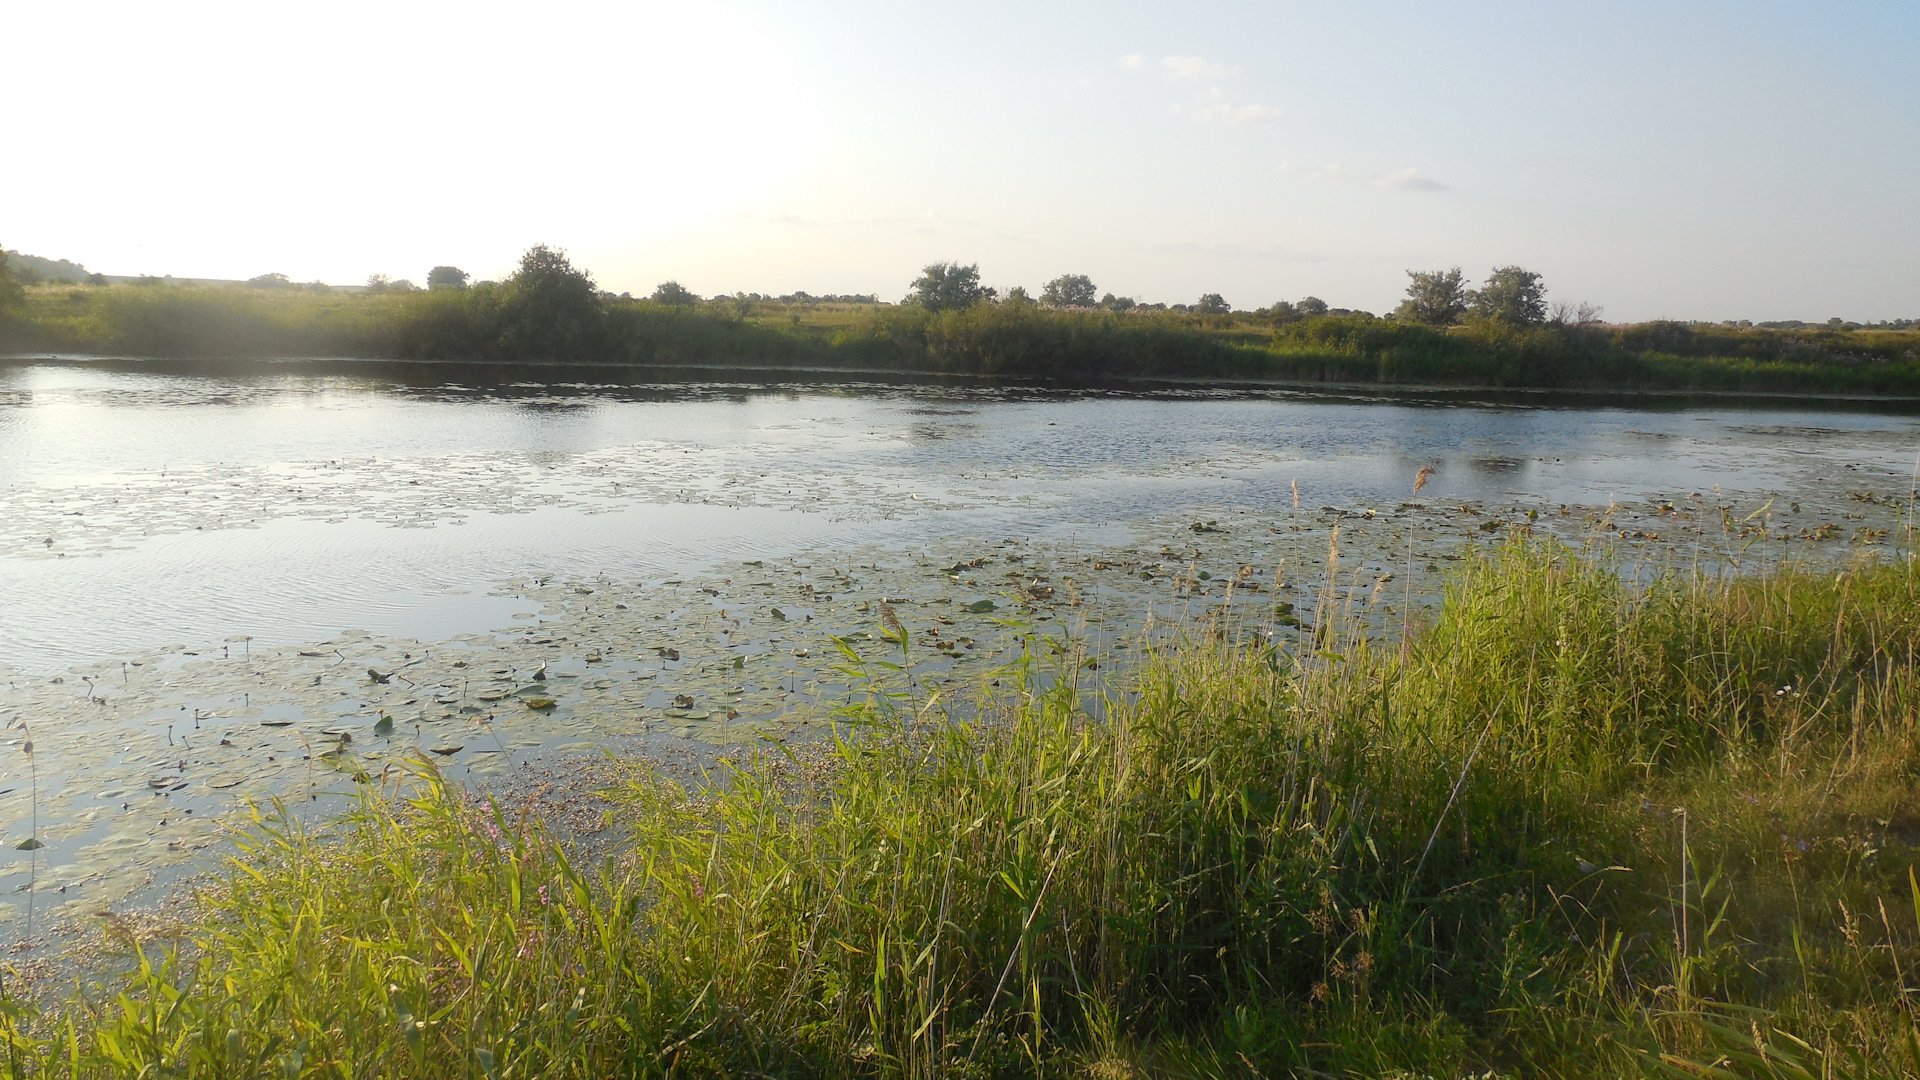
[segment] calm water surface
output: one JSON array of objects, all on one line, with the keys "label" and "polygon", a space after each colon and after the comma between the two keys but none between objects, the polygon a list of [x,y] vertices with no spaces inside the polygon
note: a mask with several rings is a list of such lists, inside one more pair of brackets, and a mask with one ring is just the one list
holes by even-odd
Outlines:
[{"label": "calm water surface", "polygon": [[1920,421],[1908,416],[1786,408],[1677,410],[1345,400],[1282,394],[1240,397],[1145,397],[873,386],[822,388],[495,385],[475,390],[489,373],[455,368],[406,384],[375,368],[363,375],[307,373],[287,366],[235,378],[123,367],[19,362],[0,369],[0,662],[34,673],[186,642],[310,642],[352,627],[428,640],[488,629],[526,606],[490,590],[510,578],[694,574],[723,562],[873,544],[912,545],[955,536],[1111,539],[1146,521],[1231,508],[1281,510],[1295,501],[1344,507],[1395,504],[1423,464],[1439,470],[1424,496],[1442,500],[1598,504],[1709,491],[1748,500],[1848,483],[1851,474],[1911,475],[1920,443]]},{"label": "calm water surface", "polygon": [[[73,917],[100,912],[228,851],[220,820],[244,800],[274,799],[319,814],[430,750],[444,771],[483,783],[588,748],[701,751],[766,738],[807,737],[849,683],[833,670],[836,637],[898,659],[896,643],[866,640],[886,600],[911,638],[908,666],[920,684],[976,684],[1047,636],[1127,650],[1150,611],[1159,626],[1227,602],[1276,639],[1309,632],[1337,530],[1342,589],[1396,629],[1462,548],[1521,526],[1626,548],[1655,567],[1698,558],[1839,558],[1904,551],[1920,425],[1912,415],[1798,406],[1623,408],[1530,398],[1510,402],[1265,393],[1125,395],[921,386],[605,385],[606,374],[465,369],[446,365],[272,364],[199,370],[129,362],[0,362],[0,924],[53,907]],[[1438,471],[1417,496],[1412,479],[1427,464]]]}]

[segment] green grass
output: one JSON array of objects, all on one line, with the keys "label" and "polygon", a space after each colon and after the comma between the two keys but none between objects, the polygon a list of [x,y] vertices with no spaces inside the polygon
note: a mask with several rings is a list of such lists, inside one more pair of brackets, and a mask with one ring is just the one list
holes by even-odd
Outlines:
[{"label": "green grass", "polygon": [[563,317],[521,301],[510,286],[481,286],[466,290],[347,295],[301,289],[61,285],[30,288],[24,310],[0,319],[0,349],[197,358],[338,356],[438,360],[849,368],[1041,380],[1081,386],[1137,377],[1530,388],[1920,395],[1920,331],[1749,330],[1660,322],[1621,327],[1510,327],[1486,321],[1443,329],[1350,314],[1274,322],[1248,313],[1212,316],[1170,311],[1059,311],[1008,302],[938,313],[900,306],[717,301],[684,307],[641,301],[591,301]]},{"label": "green grass", "polygon": [[360,1076],[841,1075],[1475,1075],[1894,1076],[1920,1069],[1909,989],[1920,976],[1919,802],[1920,568],[1909,562],[1729,577],[1674,573],[1632,586],[1611,565],[1547,544],[1518,540],[1464,562],[1431,625],[1389,644],[1366,641],[1355,613],[1324,604],[1311,653],[1274,650],[1246,607],[1107,684],[1072,657],[1006,673],[990,697],[954,701],[880,675],[888,656],[852,658],[877,677],[816,769],[772,749],[692,791],[645,772],[612,795],[628,839],[618,860],[586,873],[535,823],[468,799],[424,767],[406,794],[374,799],[323,838],[266,815],[184,954],[145,953],[125,982],[41,1014],[17,999],[4,1006],[7,1066],[30,1075]]}]

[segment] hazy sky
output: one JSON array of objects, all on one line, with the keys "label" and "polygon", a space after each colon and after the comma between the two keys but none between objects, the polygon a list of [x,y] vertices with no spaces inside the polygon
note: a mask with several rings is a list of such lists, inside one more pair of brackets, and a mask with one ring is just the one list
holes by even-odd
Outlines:
[{"label": "hazy sky", "polygon": [[1600,303],[1610,319],[1920,317],[1920,2],[1628,2],[902,3],[380,3],[3,2],[8,97],[0,170],[0,244],[109,272],[361,282],[372,272],[421,281],[440,262],[500,278],[534,242],[561,246],[606,289],[643,293],[670,277],[698,292],[871,292],[896,300],[926,262],[978,262],[986,283],[1033,290],[1060,273],[1087,273],[1101,290],[1175,303],[1215,290],[1242,309],[1313,293],[1336,305],[1389,311],[1404,292],[1406,270],[1462,266],[1474,281],[1510,262],[1544,273],[1550,298]]}]

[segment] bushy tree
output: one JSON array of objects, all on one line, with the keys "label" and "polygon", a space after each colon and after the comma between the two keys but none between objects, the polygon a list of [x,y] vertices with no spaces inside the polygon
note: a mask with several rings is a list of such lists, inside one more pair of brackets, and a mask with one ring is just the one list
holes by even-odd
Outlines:
[{"label": "bushy tree", "polygon": [[599,310],[598,289],[591,275],[572,266],[564,251],[537,244],[524,254],[517,270],[505,283],[520,304],[540,307],[554,314],[582,313]]},{"label": "bushy tree", "polygon": [[1063,307],[1085,307],[1094,305],[1097,292],[1094,284],[1086,274],[1067,274],[1053,279],[1046,284],[1041,295],[1041,303]]},{"label": "bushy tree", "polygon": [[440,265],[432,268],[427,276],[428,290],[463,289],[468,287],[470,276],[465,270],[449,265]]},{"label": "bushy tree", "polygon": [[1327,315],[1330,307],[1325,301],[1315,296],[1308,295],[1300,299],[1294,306],[1298,314],[1305,317],[1315,317]]},{"label": "bushy tree", "polygon": [[1034,303],[1024,286],[1015,285],[1008,289],[1005,299],[1007,303],[1017,305],[1030,305]]},{"label": "bushy tree", "polygon": [[1292,302],[1283,300],[1275,302],[1271,307],[1256,312],[1256,314],[1269,318],[1276,323],[1285,323],[1294,321],[1301,317],[1301,313],[1296,305]]},{"label": "bushy tree", "polygon": [[1494,269],[1481,289],[1471,293],[1472,311],[1478,316],[1518,326],[1538,325],[1546,321],[1547,313],[1544,287],[1541,282],[1541,274],[1511,265]]},{"label": "bushy tree", "polygon": [[292,283],[286,274],[280,273],[269,273],[256,276],[247,280],[246,284],[252,288],[275,289],[282,289],[290,287]]},{"label": "bushy tree", "polygon": [[956,310],[972,306],[990,298],[993,291],[980,285],[978,264],[961,265],[956,263],[939,262],[926,266],[921,276],[912,283],[905,302],[918,305],[930,311]]},{"label": "bushy tree", "polygon": [[24,288],[15,277],[5,248],[0,248],[0,312],[4,312],[18,306],[24,302]]},{"label": "bushy tree", "polygon": [[538,244],[523,254],[518,270],[506,280],[502,288],[500,351],[510,359],[566,359],[599,345],[605,311],[599,291],[591,275],[572,266],[564,251]]},{"label": "bushy tree", "polygon": [[1410,281],[1405,299],[1395,313],[1398,317],[1435,326],[1453,325],[1468,309],[1468,296],[1461,269],[1457,265],[1447,270],[1423,272],[1407,271]]},{"label": "bushy tree", "polygon": [[1111,293],[1107,293],[1101,297],[1097,306],[1115,312],[1124,312],[1134,308],[1139,305],[1133,297],[1117,296]]},{"label": "bushy tree", "polygon": [[1208,293],[1202,295],[1194,306],[1193,310],[1205,314],[1225,314],[1230,312],[1231,308],[1221,295],[1217,293]]},{"label": "bushy tree", "polygon": [[699,297],[676,281],[668,280],[658,285],[651,295],[651,299],[656,302],[676,306],[687,306],[699,302]]}]

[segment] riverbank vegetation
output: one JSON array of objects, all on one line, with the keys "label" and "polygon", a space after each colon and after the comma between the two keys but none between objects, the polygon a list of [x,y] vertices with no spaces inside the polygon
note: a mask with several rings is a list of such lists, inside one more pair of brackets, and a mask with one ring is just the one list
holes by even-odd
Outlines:
[{"label": "riverbank vegetation", "polygon": [[17,1075],[351,1075],[1896,1076],[1920,1069],[1910,990],[1920,968],[1920,820],[1912,794],[1920,764],[1920,571],[1911,560],[1807,572],[1635,574],[1555,545],[1519,539],[1460,563],[1430,624],[1395,642],[1368,641],[1352,608],[1327,595],[1300,650],[1274,648],[1263,631],[1281,618],[1250,591],[1216,622],[1114,679],[1058,639],[968,701],[878,676],[916,648],[907,634],[849,662],[877,675],[820,761],[772,748],[691,789],[643,771],[612,794],[622,854],[591,870],[515,808],[472,801],[423,767],[419,781],[318,837],[268,815],[184,953],[147,947],[126,982],[42,1013],[17,998],[0,1010],[5,1060]]},{"label": "riverbank vegetation", "polygon": [[[300,287],[217,287],[153,284],[32,286],[0,321],[0,350],[194,358],[335,357],[670,366],[799,367],[1029,379],[1083,385],[1141,378],[1652,391],[1920,394],[1920,329],[1770,329],[1675,323],[1600,325],[1578,311],[1535,320],[1542,300],[1537,278],[1509,266],[1469,299],[1456,271],[1425,319],[1412,307],[1389,319],[1333,309],[1312,297],[1249,312],[1228,310],[1224,299],[1170,308],[1102,300],[1094,307],[1042,305],[1018,290],[996,300],[971,268],[936,263],[913,285],[923,301],[898,305],[723,297],[702,301],[672,282],[646,300],[608,296],[558,252],[536,247],[507,281],[466,286],[451,266],[429,290],[383,287],[355,293]],[[1083,275],[1069,275],[1048,284],[1048,296],[1082,300],[1093,288]]]}]

